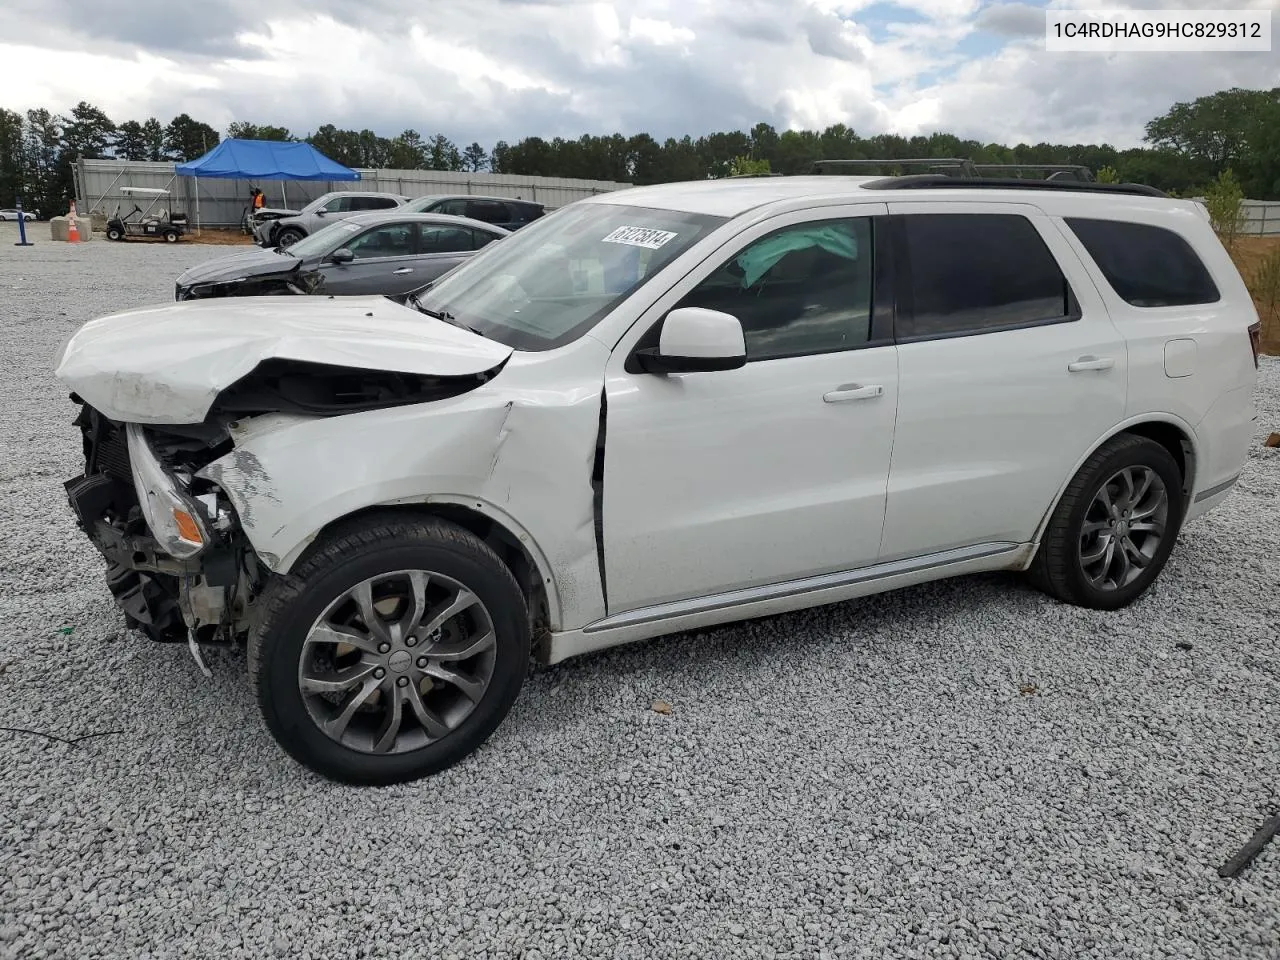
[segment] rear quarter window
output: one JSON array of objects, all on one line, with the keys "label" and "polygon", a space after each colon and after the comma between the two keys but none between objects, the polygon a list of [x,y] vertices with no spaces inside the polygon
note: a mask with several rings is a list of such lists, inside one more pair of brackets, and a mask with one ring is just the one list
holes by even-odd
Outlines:
[{"label": "rear quarter window", "polygon": [[1065,222],[1083,245],[1117,295],[1133,306],[1147,308],[1215,303],[1220,300],[1220,293],[1207,269],[1189,243],[1177,233],[1169,229],[1141,223],[1081,218],[1065,218]]}]

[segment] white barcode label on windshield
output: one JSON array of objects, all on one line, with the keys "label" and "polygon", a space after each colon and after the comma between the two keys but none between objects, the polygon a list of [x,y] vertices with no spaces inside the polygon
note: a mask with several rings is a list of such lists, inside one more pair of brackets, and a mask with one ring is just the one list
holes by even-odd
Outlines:
[{"label": "white barcode label on windshield", "polygon": [[676,237],[677,233],[649,228],[630,226],[624,226],[616,229],[604,238],[603,242],[617,243],[640,247],[648,249],[658,249]]}]

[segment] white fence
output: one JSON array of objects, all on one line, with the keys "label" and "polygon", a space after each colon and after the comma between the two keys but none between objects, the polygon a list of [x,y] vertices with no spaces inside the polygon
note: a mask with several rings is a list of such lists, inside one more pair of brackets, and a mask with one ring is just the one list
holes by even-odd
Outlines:
[{"label": "white fence", "polygon": [[1259,235],[1280,235],[1280,202],[1274,202],[1246,200],[1244,204],[1245,219],[1242,232],[1246,234]]},{"label": "white fence", "polygon": [[[1270,236],[1280,235],[1280,202],[1268,201],[1243,200],[1241,233],[1245,235]],[[1195,196],[1192,200],[1204,210],[1204,198]]]},{"label": "white fence", "polygon": [[[605,181],[427,170],[360,169],[361,180],[348,182],[258,181],[200,179],[174,176],[174,163],[113,160],[79,160],[75,169],[77,208],[82,215],[98,209],[110,216],[119,205],[127,213],[136,200],[118,189],[125,186],[170,189],[171,197],[161,197],[156,206],[186,212],[191,222],[208,227],[238,227],[248,204],[250,186],[258,186],[266,193],[266,205],[297,209],[323,194],[335,190],[387,191],[414,197],[436,194],[472,194],[532,200],[553,208],[593,195],[625,188],[631,184]],[[146,212],[151,199],[138,197],[137,203]]]}]

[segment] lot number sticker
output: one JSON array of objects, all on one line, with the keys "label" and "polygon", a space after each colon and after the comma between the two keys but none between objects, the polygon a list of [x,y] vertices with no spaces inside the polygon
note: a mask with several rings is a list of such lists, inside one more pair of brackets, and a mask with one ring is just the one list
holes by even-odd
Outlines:
[{"label": "lot number sticker", "polygon": [[604,242],[624,244],[654,250],[658,249],[676,237],[677,233],[655,229],[631,226],[623,226],[616,229],[604,238]]}]

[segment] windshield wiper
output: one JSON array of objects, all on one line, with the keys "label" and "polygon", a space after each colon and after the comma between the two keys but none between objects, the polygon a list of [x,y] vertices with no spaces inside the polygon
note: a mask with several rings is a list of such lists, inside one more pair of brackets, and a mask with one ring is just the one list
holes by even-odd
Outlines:
[{"label": "windshield wiper", "polygon": [[437,311],[424,307],[416,297],[413,299],[417,310],[435,319],[437,319],[459,328],[466,330],[478,336],[484,335],[476,328],[463,323],[447,311]]}]

